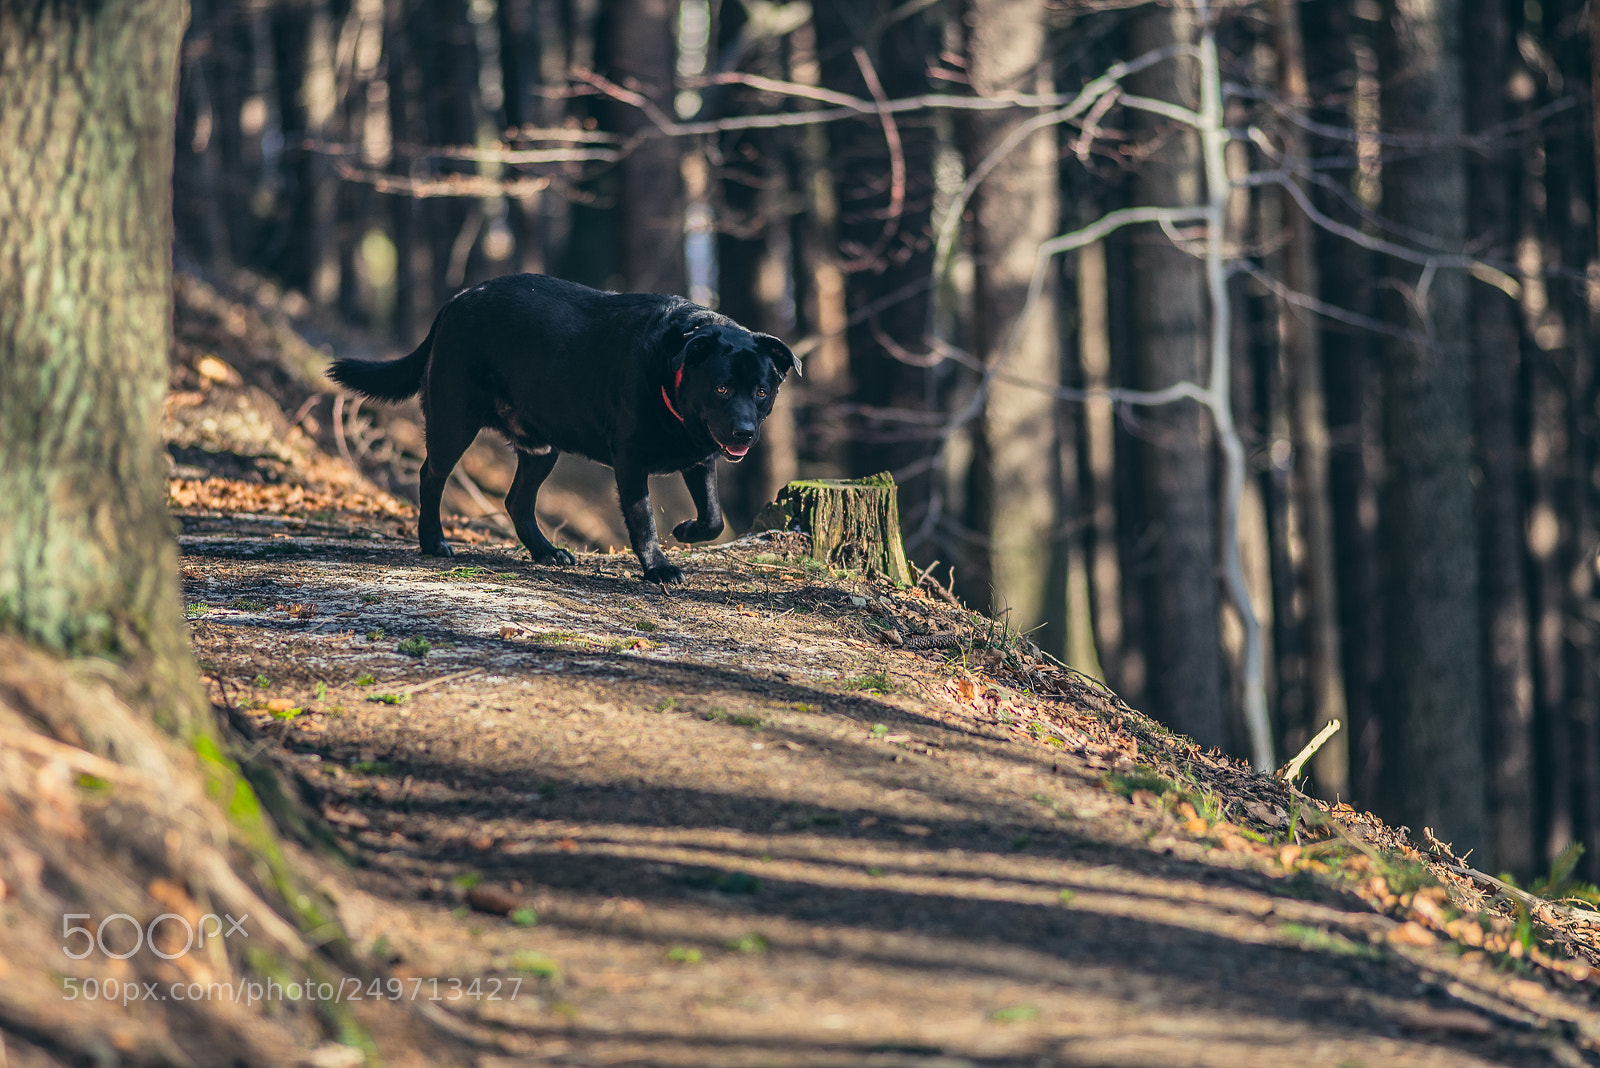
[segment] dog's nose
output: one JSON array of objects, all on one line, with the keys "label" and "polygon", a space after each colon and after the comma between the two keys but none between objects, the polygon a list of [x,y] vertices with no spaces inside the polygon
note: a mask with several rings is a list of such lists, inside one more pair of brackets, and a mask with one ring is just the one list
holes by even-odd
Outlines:
[{"label": "dog's nose", "polygon": [[754,428],[734,428],[730,434],[730,444],[737,445],[747,445],[753,442],[756,436],[756,432]]}]

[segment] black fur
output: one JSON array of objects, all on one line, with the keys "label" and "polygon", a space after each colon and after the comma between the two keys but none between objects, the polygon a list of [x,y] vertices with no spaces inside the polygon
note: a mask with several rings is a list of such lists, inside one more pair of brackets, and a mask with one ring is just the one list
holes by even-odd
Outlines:
[{"label": "black fur", "polygon": [[674,295],[605,293],[559,279],[526,274],[493,279],[457,295],[440,311],[424,343],[398,361],[337,360],[328,373],[335,381],[374,400],[397,401],[421,392],[427,453],[421,474],[419,540],[423,554],[450,556],[439,519],[440,496],[451,470],[482,428],[496,429],[519,452],[517,472],[505,503],[519,536],[539,564],[571,564],[573,555],[552,545],[537,525],[536,493],[563,450],[577,453],[613,467],[625,522],[648,582],[679,582],[683,573],[660,550],[646,476],[681,471],[699,514],[674,528],[674,537],[686,542],[715,539],[724,528],[716,484],[716,458],[743,459],[788,372],[801,370],[794,354],[777,337],[749,331],[726,317]]}]

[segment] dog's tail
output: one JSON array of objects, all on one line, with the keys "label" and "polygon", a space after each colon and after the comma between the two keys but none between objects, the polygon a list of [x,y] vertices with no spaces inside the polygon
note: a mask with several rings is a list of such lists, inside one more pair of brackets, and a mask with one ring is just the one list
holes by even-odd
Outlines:
[{"label": "dog's tail", "polygon": [[398,360],[378,361],[355,359],[340,359],[333,362],[327,373],[333,380],[351,391],[374,400],[397,402],[415,395],[420,389],[432,348],[437,324],[437,318],[426,339],[410,354]]}]

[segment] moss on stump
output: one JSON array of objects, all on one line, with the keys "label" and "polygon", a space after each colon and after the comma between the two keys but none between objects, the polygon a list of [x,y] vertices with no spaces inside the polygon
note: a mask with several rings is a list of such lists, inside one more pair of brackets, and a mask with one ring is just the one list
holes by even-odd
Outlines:
[{"label": "moss on stump", "polygon": [[884,575],[901,587],[910,585],[911,578],[901,539],[896,485],[891,475],[885,472],[853,480],[801,480],[788,483],[755,519],[753,530],[800,530],[810,534],[813,558],[829,568]]}]

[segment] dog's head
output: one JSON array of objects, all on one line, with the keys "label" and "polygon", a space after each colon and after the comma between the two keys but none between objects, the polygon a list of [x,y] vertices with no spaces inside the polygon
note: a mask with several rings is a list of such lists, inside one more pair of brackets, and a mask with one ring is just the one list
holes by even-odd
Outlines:
[{"label": "dog's head", "polygon": [[683,346],[670,360],[669,375],[676,388],[676,412],[689,427],[705,429],[725,458],[736,463],[743,459],[758,437],[760,425],[771,411],[780,386],[790,371],[800,374],[800,361],[781,340],[771,335],[749,331],[732,323],[702,325],[686,335]]}]

